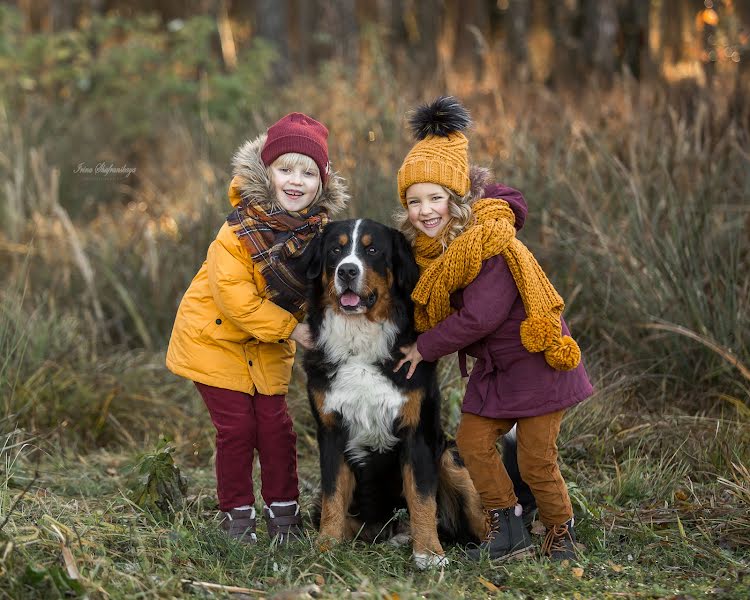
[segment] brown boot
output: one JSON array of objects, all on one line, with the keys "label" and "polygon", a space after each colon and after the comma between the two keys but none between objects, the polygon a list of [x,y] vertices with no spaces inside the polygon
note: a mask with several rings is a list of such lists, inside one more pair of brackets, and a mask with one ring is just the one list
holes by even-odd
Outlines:
[{"label": "brown boot", "polygon": [[276,503],[271,503],[271,506],[264,506],[263,512],[268,531],[269,537],[274,538],[278,538],[278,542],[287,543],[291,538],[302,539],[302,517],[299,506],[296,502],[292,504],[288,505]]},{"label": "brown boot", "polygon": [[220,523],[221,529],[225,531],[230,538],[249,544],[257,544],[255,508],[249,509],[233,509],[228,512],[222,513],[223,517]]}]

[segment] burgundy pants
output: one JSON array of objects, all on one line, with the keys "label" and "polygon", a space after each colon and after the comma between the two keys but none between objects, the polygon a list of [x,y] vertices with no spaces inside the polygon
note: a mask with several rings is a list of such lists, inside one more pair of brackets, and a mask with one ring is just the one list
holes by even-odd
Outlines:
[{"label": "burgundy pants", "polygon": [[257,392],[253,395],[197,383],[195,384],[207,407],[216,430],[216,468],[217,488],[220,510],[228,511],[239,506],[255,504],[255,497],[253,491],[252,470],[255,450],[258,450],[261,469],[262,496],[267,506],[273,502],[297,500],[299,496],[297,468],[296,437],[284,395],[265,395]]}]

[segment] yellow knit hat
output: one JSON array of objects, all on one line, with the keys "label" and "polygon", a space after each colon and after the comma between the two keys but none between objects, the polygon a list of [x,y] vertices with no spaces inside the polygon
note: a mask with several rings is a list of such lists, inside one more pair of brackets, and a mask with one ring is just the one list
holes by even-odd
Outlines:
[{"label": "yellow knit hat", "polygon": [[407,189],[415,183],[435,183],[451,190],[460,196],[464,196],[470,188],[468,152],[468,140],[462,132],[471,124],[469,113],[456,98],[441,96],[431,103],[417,108],[408,120],[418,141],[407,155],[397,174],[399,196],[402,204],[406,205],[405,197]]}]

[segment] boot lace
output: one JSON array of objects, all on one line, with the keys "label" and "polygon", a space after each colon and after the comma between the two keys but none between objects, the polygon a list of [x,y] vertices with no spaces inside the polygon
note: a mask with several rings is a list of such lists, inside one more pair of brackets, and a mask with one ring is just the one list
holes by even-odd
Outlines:
[{"label": "boot lace", "polygon": [[553,552],[564,552],[568,549],[565,544],[566,537],[570,542],[571,546],[574,544],[567,524],[556,525],[549,529],[541,546],[542,555],[552,556]]},{"label": "boot lace", "polygon": [[490,542],[493,540],[494,534],[500,531],[501,514],[502,514],[500,510],[495,509],[495,510],[484,510],[485,522],[485,531],[487,532],[483,541]]}]

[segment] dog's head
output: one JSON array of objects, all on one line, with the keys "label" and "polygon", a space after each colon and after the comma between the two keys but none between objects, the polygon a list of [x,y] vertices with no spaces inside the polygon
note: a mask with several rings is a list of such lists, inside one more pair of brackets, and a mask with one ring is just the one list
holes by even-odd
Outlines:
[{"label": "dog's head", "polygon": [[316,302],[346,315],[366,314],[369,319],[378,321],[388,319],[396,305],[410,304],[410,294],[418,279],[419,272],[410,247],[403,234],[394,229],[368,219],[333,222],[326,226],[318,241],[307,271],[308,278],[315,281]]}]

